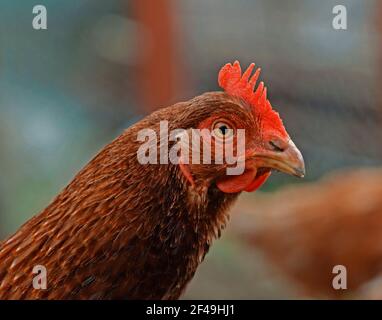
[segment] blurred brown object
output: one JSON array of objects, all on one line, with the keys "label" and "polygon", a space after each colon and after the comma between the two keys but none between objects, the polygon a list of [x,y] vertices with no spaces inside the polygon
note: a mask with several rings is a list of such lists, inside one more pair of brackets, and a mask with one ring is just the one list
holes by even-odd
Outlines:
[{"label": "blurred brown object", "polygon": [[174,6],[174,0],[168,0],[151,1],[143,0],[133,0],[132,5],[133,13],[140,27],[138,30],[138,52],[140,53],[137,72],[137,89],[139,94],[138,98],[148,113],[159,107],[167,106],[174,103],[179,94],[183,81],[181,76],[183,73],[179,61],[177,47],[179,39],[175,21]]},{"label": "blurred brown object", "polygon": [[[382,13],[382,2],[380,1],[376,3],[376,7],[374,19],[375,27],[376,31],[377,47],[376,53],[377,57],[377,68],[376,79],[377,83],[381,83],[382,81],[382,39],[382,22],[380,18]],[[377,90],[377,99],[378,107],[382,109],[382,95],[381,90]],[[380,111],[377,115],[379,118],[379,120],[382,120],[382,114]]]},{"label": "blurred brown object", "polygon": [[[247,206],[233,221],[247,243],[263,251],[270,261],[301,289],[305,295],[326,298],[382,298],[382,279],[378,276],[382,274],[382,169],[360,169],[352,171],[343,171],[332,174],[318,182],[290,187],[271,195],[264,194],[257,196],[251,209]],[[335,290],[332,286],[332,281],[335,276],[332,268],[337,265],[344,265],[347,270],[347,290]]]}]

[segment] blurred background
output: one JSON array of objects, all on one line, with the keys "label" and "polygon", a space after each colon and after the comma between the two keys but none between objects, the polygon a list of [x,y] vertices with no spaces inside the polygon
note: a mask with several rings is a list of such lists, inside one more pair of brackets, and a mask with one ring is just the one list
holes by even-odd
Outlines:
[{"label": "blurred background", "polygon": [[[0,240],[10,235],[27,219],[41,210],[100,149],[130,125],[156,109],[207,91],[218,90],[217,73],[222,65],[238,59],[244,67],[252,61],[262,68],[262,78],[268,86],[270,102],[281,114],[288,131],[305,157],[307,176],[302,181],[276,173],[258,193],[243,195],[233,210],[230,224],[220,240],[215,243],[183,298],[222,298],[241,299],[330,297],[337,298],[378,296],[379,274],[382,263],[382,239],[378,238],[382,215],[381,171],[377,167],[382,164],[382,99],[380,91],[382,72],[382,23],[378,19],[382,13],[382,3],[377,1],[251,0],[113,0],[21,1],[1,0],[0,12]],[[332,288],[332,266],[343,263],[348,269],[348,290],[338,292]],[[48,30],[32,29],[32,8],[37,4],[45,5],[48,13]],[[347,10],[347,30],[333,30],[333,7],[338,4],[345,5]]]}]

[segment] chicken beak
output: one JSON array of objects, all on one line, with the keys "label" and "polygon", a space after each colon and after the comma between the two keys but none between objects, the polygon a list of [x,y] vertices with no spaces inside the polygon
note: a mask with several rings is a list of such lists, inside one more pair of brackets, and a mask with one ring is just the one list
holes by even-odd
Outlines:
[{"label": "chicken beak", "polygon": [[262,152],[258,152],[253,155],[252,159],[254,159],[257,167],[260,168],[260,167],[273,169],[298,177],[303,178],[305,175],[305,166],[303,158],[301,153],[295,145],[291,139],[284,145],[282,150],[269,150]]}]

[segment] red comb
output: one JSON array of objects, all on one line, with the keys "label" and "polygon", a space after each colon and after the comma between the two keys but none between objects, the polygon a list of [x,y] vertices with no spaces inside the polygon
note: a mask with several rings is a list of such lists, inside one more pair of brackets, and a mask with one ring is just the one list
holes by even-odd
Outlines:
[{"label": "red comb", "polygon": [[219,86],[223,88],[227,93],[237,97],[239,97],[246,101],[252,106],[253,110],[256,114],[260,114],[265,118],[268,125],[274,128],[277,128],[287,135],[287,134],[280,118],[277,112],[273,110],[271,105],[267,97],[267,89],[261,81],[254,92],[254,89],[261,70],[260,68],[257,68],[251,78],[250,76],[256,64],[251,63],[242,75],[240,64],[237,60],[232,64],[228,63],[222,67],[219,73],[218,78]]}]

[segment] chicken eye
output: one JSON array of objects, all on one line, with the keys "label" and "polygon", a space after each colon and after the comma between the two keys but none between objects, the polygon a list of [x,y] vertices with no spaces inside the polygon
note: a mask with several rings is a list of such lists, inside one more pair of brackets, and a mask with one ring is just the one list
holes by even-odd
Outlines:
[{"label": "chicken eye", "polygon": [[215,137],[221,138],[225,138],[225,139],[230,137],[233,136],[234,132],[234,131],[231,127],[231,126],[226,123],[222,122],[217,122],[213,127],[213,133]]}]

